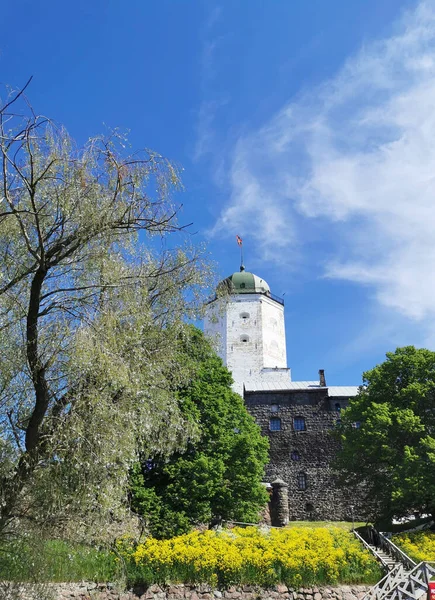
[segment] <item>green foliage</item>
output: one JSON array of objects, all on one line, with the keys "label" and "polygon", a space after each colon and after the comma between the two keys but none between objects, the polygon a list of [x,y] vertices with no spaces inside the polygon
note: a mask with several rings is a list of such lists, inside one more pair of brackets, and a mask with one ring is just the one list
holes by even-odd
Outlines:
[{"label": "green foliage", "polygon": [[363,375],[363,384],[356,398],[351,401],[349,408],[343,412],[339,435],[343,444],[338,464],[343,471],[345,485],[357,485],[363,481],[368,499],[376,501],[375,518],[401,517],[412,512],[435,514],[435,353],[425,349],[418,349],[411,346],[397,349],[394,353],[387,353],[387,360]]},{"label": "green foliage", "polygon": [[20,538],[10,542],[1,542],[0,547],[0,581],[28,582],[32,583],[81,581],[82,580],[99,582],[120,581],[124,576],[122,563],[113,552],[82,545],[76,545],[60,540],[46,540],[33,538]]},{"label": "green foliage", "polygon": [[145,518],[148,527],[155,536],[167,536],[186,531],[195,523],[209,523],[215,519],[230,519],[257,523],[259,511],[268,499],[265,489],[260,483],[268,457],[268,441],[260,435],[259,429],[245,408],[242,398],[231,390],[231,376],[200,331],[192,327],[188,335],[184,337],[184,352],[195,373],[189,384],[180,388],[178,395],[180,409],[186,421],[196,423],[200,433],[196,440],[191,439],[184,450],[173,454],[169,459],[157,454],[135,467],[132,476],[132,507]]},{"label": "green foliage", "polygon": [[184,445],[196,431],[182,416],[175,391],[191,379],[190,367],[178,349],[185,320],[199,317],[209,270],[198,251],[179,238],[170,242],[164,238],[181,230],[170,192],[180,186],[175,168],[165,159],[149,150],[128,155],[125,139],[118,133],[91,139],[78,149],[66,131],[24,107],[15,106],[0,106],[0,182],[2,200],[0,215],[0,394],[0,536],[13,533],[16,522],[38,524],[66,533],[115,536],[125,516],[128,470],[138,458],[138,451],[168,453]]}]

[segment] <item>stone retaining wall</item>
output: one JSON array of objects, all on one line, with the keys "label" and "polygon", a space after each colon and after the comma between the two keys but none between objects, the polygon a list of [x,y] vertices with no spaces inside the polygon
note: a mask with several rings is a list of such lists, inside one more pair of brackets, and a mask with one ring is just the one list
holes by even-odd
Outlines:
[{"label": "stone retaining wall", "polygon": [[55,600],[216,600],[223,599],[236,600],[361,600],[370,587],[361,585],[330,587],[311,587],[296,589],[281,585],[277,585],[270,589],[266,589],[250,586],[231,587],[225,590],[215,590],[204,584],[196,586],[180,585],[172,585],[165,587],[154,585],[146,589],[140,589],[124,592],[117,590],[115,586],[82,582],[84,583],[54,584],[39,587],[32,592],[30,588],[22,589],[18,596],[11,589],[11,595],[5,598],[25,600],[43,600],[51,598]]}]

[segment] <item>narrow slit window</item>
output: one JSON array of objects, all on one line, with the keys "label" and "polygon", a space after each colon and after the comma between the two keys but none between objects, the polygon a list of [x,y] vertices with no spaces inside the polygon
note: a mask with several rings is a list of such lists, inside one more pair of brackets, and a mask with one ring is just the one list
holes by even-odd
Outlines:
[{"label": "narrow slit window", "polygon": [[250,342],[249,341],[249,336],[245,335],[243,335],[240,337],[240,341],[244,343]]},{"label": "narrow slit window", "polygon": [[307,477],[306,473],[302,472],[300,472],[297,477],[297,486],[299,490],[306,490],[307,488]]}]

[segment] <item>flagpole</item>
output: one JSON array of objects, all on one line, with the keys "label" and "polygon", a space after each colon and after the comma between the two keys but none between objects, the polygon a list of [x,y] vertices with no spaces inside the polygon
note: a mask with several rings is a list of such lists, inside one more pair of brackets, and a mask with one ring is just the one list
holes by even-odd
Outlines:
[{"label": "flagpole", "polygon": [[236,239],[237,243],[240,248],[241,256],[241,262],[240,271],[242,271],[244,270],[243,257],[243,242],[242,238],[238,235],[236,235]]}]

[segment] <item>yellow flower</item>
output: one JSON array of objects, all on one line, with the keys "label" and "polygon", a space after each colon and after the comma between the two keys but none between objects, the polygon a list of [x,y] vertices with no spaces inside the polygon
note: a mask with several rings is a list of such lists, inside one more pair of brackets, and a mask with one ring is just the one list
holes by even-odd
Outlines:
[{"label": "yellow flower", "polygon": [[135,563],[173,581],[200,582],[223,585],[231,583],[245,583],[265,585],[282,582],[297,586],[303,582],[310,583],[360,582],[375,580],[379,574],[374,560],[349,532],[336,528],[318,528],[302,527],[264,531],[253,527],[201,532],[197,531],[168,540],[157,540],[150,538],[130,551],[130,555]]}]

